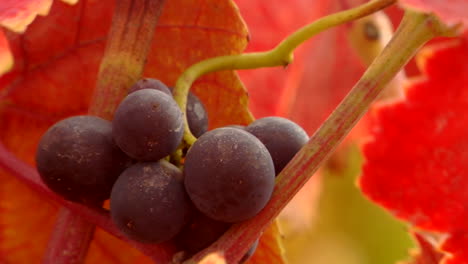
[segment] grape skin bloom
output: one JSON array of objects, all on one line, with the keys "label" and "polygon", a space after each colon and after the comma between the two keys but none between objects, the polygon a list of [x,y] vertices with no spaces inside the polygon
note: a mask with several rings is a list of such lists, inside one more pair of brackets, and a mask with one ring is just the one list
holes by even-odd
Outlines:
[{"label": "grape skin bloom", "polygon": [[171,96],[163,92],[152,89],[144,89],[133,92],[126,97],[117,108],[114,119],[112,122],[114,139],[116,143],[126,154],[135,159],[143,161],[156,161],[172,153],[179,145],[183,136],[183,116],[178,106]]},{"label": "grape skin bloom", "polygon": [[189,200],[185,192],[182,180],[182,172],[176,167],[170,163],[164,160],[154,162],[145,162],[137,163],[124,171],[114,185],[110,198],[111,216],[117,227],[130,238],[145,243],[158,243],[166,241],[172,238],[180,232],[187,221],[190,211],[190,207]]},{"label": "grape skin bloom", "polygon": [[215,220],[231,223],[235,223],[249,219],[256,215],[266,204],[270,198],[274,187],[275,173],[272,159],[265,146],[254,136],[240,129],[225,127],[207,132],[200,137],[189,150],[186,157],[184,170],[185,180],[185,187],[193,203],[201,212]]},{"label": "grape skin bloom", "polygon": [[130,164],[131,160],[112,142],[112,127],[109,121],[93,116],[73,116],[58,122],[48,129],[41,139],[36,154],[36,162],[38,171],[44,183],[53,191],[59,194],[66,199],[77,202],[97,204],[109,198],[111,189],[119,174]]}]

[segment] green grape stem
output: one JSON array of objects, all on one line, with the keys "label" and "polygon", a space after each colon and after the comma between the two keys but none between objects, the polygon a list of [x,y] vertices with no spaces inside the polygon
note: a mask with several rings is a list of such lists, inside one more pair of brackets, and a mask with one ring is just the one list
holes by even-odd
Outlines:
[{"label": "green grape stem", "polygon": [[202,61],[193,65],[180,75],[176,83],[174,97],[184,115],[185,124],[184,139],[188,145],[192,145],[196,140],[189,128],[186,113],[187,96],[191,85],[198,78],[203,75],[214,71],[240,69],[251,69],[264,67],[285,66],[293,61],[293,52],[298,46],[317,34],[335,26],[361,18],[384,8],[396,2],[396,0],[374,0],[358,7],[333,14],[322,18],[298,30],[279,43],[276,47],[269,51],[217,57]]},{"label": "green grape stem", "polygon": [[[283,170],[278,176],[273,195],[266,207],[254,218],[235,225],[231,228],[215,243],[190,259],[185,263],[196,263],[211,252],[224,252],[227,263],[236,263],[263,231],[280,212],[300,189],[311,177],[323,162],[331,153],[368,109],[371,104],[387,84],[409,60],[421,46],[434,37],[443,35],[447,36],[455,33],[454,28],[448,28],[432,15],[407,11],[397,31],[390,42],[369,67],[361,78],[346,97],[287,166]],[[374,1],[368,4],[375,4],[380,1]],[[388,3],[392,1],[382,1]]]}]

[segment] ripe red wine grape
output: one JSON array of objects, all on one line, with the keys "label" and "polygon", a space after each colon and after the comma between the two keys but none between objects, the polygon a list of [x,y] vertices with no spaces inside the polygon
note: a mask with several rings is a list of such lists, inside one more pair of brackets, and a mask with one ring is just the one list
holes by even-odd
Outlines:
[{"label": "ripe red wine grape", "polygon": [[247,131],[259,139],[266,147],[270,153],[274,162],[276,174],[279,174],[287,164],[294,156],[307,142],[309,138],[306,132],[297,124],[287,119],[279,117],[265,117],[255,121],[246,127]]},{"label": "ripe red wine grape", "polygon": [[145,162],[137,163],[126,169],[120,176],[113,187],[110,200],[111,217],[118,228],[126,235],[130,238],[145,243],[157,243],[169,240],[182,230],[190,212],[190,203],[184,189],[182,178],[182,172],[175,166],[164,160],[154,162]]},{"label": "ripe red wine grape", "polygon": [[179,235],[178,235],[176,240],[179,247],[183,250],[190,255],[194,254],[198,252],[207,247],[217,240],[231,225],[227,223],[214,220],[210,218],[199,212],[195,212],[193,217],[190,222],[186,225]]},{"label": "ripe red wine grape", "polygon": [[168,155],[174,151],[181,142],[183,134],[183,122],[182,113],[172,97],[160,91],[152,89],[143,89],[129,94],[120,104],[116,110],[114,118],[112,122],[114,139],[116,143],[126,154],[135,159],[145,161],[158,160]]},{"label": "ripe red wine grape", "polygon": [[[194,95],[190,90],[187,99],[187,103],[186,110],[188,123],[192,134],[196,137],[200,136],[207,131],[208,127],[208,116],[205,107],[198,97]],[[156,79],[149,78],[145,78],[140,80],[132,86],[129,90],[129,94],[139,90],[146,89],[155,89],[163,92],[167,94],[172,96],[173,92],[173,87],[168,87],[162,82]]]},{"label": "ripe red wine grape", "polygon": [[146,89],[155,89],[165,93],[172,96],[171,90],[162,82],[159,80],[151,78],[143,78],[135,83],[129,90],[128,92],[129,94],[139,90]]},{"label": "ripe red wine grape", "polygon": [[109,121],[93,116],[75,116],[60,121],[48,129],[41,139],[36,154],[36,165],[42,180],[50,189],[69,200],[86,203],[98,203],[109,198],[112,186],[120,173],[130,164],[130,159],[112,142],[112,127]]},{"label": "ripe red wine grape", "polygon": [[218,221],[233,223],[249,219],[257,214],[266,204],[270,198],[273,190],[275,177],[274,166],[270,155],[265,147],[259,140],[249,133],[239,129],[226,127],[216,129],[205,133],[193,144],[186,155],[184,171],[186,190],[195,206],[204,214]]},{"label": "ripe red wine grape", "polygon": [[187,102],[186,111],[188,124],[190,129],[192,133],[195,137],[199,137],[208,130],[208,116],[205,108],[203,104],[198,97],[191,92],[190,91],[187,98]]}]

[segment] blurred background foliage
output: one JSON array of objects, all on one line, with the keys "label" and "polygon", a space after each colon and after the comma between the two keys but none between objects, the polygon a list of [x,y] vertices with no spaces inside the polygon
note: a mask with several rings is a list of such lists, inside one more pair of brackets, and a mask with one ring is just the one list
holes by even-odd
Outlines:
[{"label": "blurred background foliage", "polygon": [[322,178],[322,188],[317,202],[315,216],[309,226],[303,226],[300,230],[295,227],[286,219],[281,221],[284,237],[284,244],[287,256],[291,264],[377,264],[392,264],[398,261],[407,259],[409,249],[413,248],[414,242],[408,232],[408,226],[398,221],[382,208],[371,202],[362,194],[356,183],[363,160],[359,148],[355,145],[351,145],[337,152],[322,169],[322,175],[314,175]]}]

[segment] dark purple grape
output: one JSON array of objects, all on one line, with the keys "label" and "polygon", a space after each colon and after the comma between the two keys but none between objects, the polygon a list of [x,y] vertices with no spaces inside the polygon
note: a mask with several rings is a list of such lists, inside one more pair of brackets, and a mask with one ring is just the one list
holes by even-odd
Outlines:
[{"label": "dark purple grape", "polygon": [[[207,113],[205,107],[198,97],[194,95],[190,90],[187,99],[187,105],[186,110],[188,123],[191,131],[194,136],[198,137],[207,131],[208,127],[208,118]],[[167,94],[172,96],[173,91],[173,87],[168,87],[163,83],[156,79],[148,78],[144,78],[133,85],[129,90],[129,94],[139,90],[146,89],[155,89],[163,92]]]},{"label": "dark purple grape", "polygon": [[175,166],[164,160],[154,162],[145,162],[137,163],[125,170],[120,176],[112,189],[110,203],[111,217],[118,228],[127,236],[132,239],[145,243],[157,243],[169,240],[179,233],[187,221],[190,210],[190,204],[184,189],[181,171]]},{"label": "dark purple grape", "polygon": [[67,199],[78,202],[96,204],[109,198],[112,186],[120,173],[130,164],[130,159],[112,142],[112,127],[109,121],[93,116],[75,116],[60,121],[48,129],[41,139],[36,154],[36,165],[42,180],[50,189]]},{"label": "dark purple grape", "polygon": [[273,190],[275,177],[274,166],[270,155],[264,145],[256,138],[247,132],[234,128],[218,128],[202,135],[192,146],[186,155],[184,171],[186,189],[193,203],[201,212],[215,220],[232,223],[243,221],[255,216],[266,204],[270,198]]},{"label": "dark purple grape", "polygon": [[169,88],[162,82],[156,79],[148,78],[143,78],[130,87],[128,94],[132,93],[139,90],[146,89],[155,89],[165,93],[172,96],[172,94]]},{"label": "dark purple grape", "polygon": [[192,133],[195,137],[199,137],[203,134],[208,130],[208,116],[205,108],[203,104],[198,97],[191,92],[190,91],[187,98],[187,102],[186,111],[188,124],[190,129]]},{"label": "dark purple grape", "polygon": [[172,97],[160,91],[152,89],[143,89],[129,94],[121,103],[116,110],[114,118],[112,122],[114,139],[116,143],[127,155],[138,160],[148,161],[152,160],[156,161],[174,152],[181,142],[183,134],[183,122],[182,113]]},{"label": "dark purple grape", "polygon": [[241,259],[239,262],[239,264],[243,264],[244,263],[251,257],[252,257],[256,250],[258,246],[259,242],[260,239],[258,237],[258,239],[254,241],[254,242],[249,249]]},{"label": "dark purple grape", "polygon": [[265,117],[255,121],[246,127],[246,131],[252,134],[260,140],[266,147],[270,153],[274,162],[276,173],[279,174],[287,164],[294,156],[307,142],[309,138],[306,132],[297,124],[287,119],[279,117]]},{"label": "dark purple grape", "polygon": [[227,223],[214,220],[210,218],[199,212],[196,212],[193,218],[184,228],[178,236],[176,240],[179,247],[183,250],[190,255],[194,254],[198,252],[207,247],[217,240],[231,225]]},{"label": "dark purple grape", "polygon": [[[186,109],[187,119],[190,129],[192,133],[195,137],[199,137],[208,130],[208,117],[206,109],[204,105],[198,97],[190,91],[189,92],[187,98],[187,102]],[[173,87],[169,88],[173,93],[174,91]]]}]

